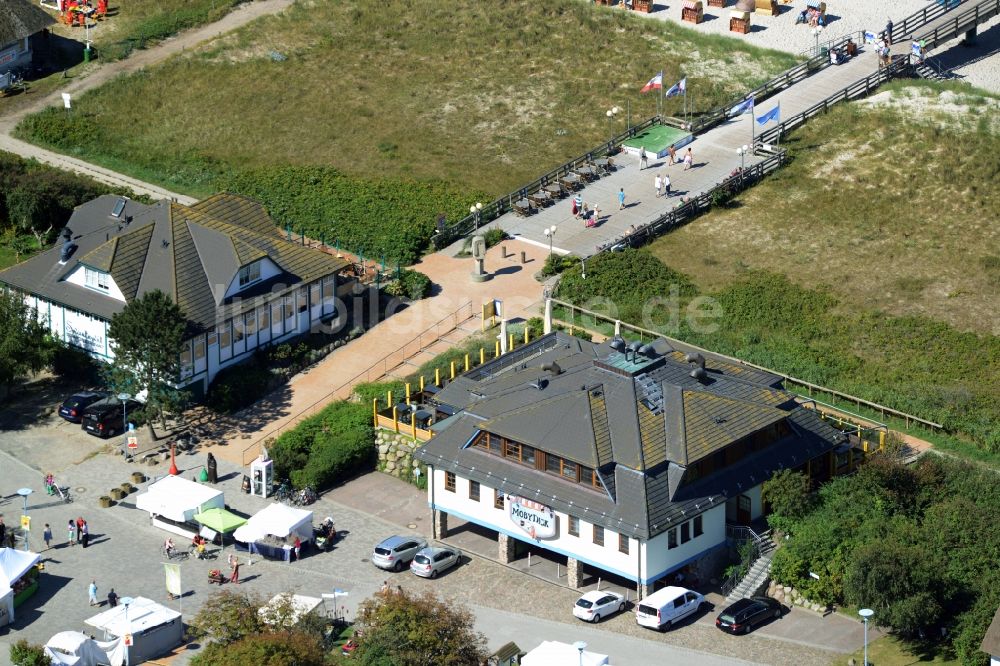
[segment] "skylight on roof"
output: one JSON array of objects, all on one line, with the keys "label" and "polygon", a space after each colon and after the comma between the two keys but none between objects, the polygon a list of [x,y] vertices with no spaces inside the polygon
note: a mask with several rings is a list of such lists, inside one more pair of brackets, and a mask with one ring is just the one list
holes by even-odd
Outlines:
[{"label": "skylight on roof", "polygon": [[127,201],[126,197],[120,197],[116,202],[112,212],[111,216],[115,218],[120,219],[124,211]]}]

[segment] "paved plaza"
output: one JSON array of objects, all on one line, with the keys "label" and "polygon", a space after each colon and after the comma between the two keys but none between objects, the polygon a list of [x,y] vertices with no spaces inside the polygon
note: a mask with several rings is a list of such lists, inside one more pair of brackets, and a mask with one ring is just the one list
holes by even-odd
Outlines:
[{"label": "paved plaza", "polygon": [[[512,639],[527,648],[547,639],[568,641],[587,640],[594,648],[616,656],[614,663],[660,663],[668,659],[696,660],[700,664],[827,664],[839,653],[855,649],[862,641],[858,624],[842,617],[824,618],[797,608],[783,619],[746,638],[723,635],[713,626],[714,613],[708,611],[674,632],[660,634],[638,627],[628,611],[595,627],[574,621],[569,611],[578,593],[488,558],[489,546],[479,545],[487,557],[474,555],[435,581],[420,579],[406,571],[396,574],[380,571],[367,562],[373,545],[389,534],[410,532],[430,536],[430,517],[424,493],[389,476],[374,472],[337,487],[312,507],[317,521],[329,514],[334,517],[341,536],[332,552],[306,555],[301,562],[285,563],[257,560],[241,569],[241,589],[268,597],[283,591],[314,595],[340,588],[349,592],[342,606],[352,618],[359,602],[374,593],[384,580],[408,590],[431,590],[469,605],[493,649]],[[150,525],[148,514],[135,509],[136,492],[112,508],[98,509],[96,498],[129,479],[131,471],[142,471],[153,479],[166,473],[168,462],[152,466],[126,463],[119,455],[97,454],[63,468],[60,474],[76,496],[72,505],[56,501],[41,492],[41,472],[0,451],[0,509],[9,524],[20,515],[20,498],[13,493],[22,486],[36,489],[28,504],[33,526],[31,548],[41,552],[46,567],[40,592],[19,610],[14,629],[0,629],[0,665],[7,662],[7,644],[22,637],[41,644],[59,630],[85,630],[84,620],[97,612],[88,606],[86,588],[91,579],[96,580],[102,600],[112,586],[120,596],[144,596],[181,610],[188,621],[207,597],[218,589],[207,583],[207,571],[222,564],[192,560],[180,561],[185,595],[179,600],[167,600],[160,548],[166,533]],[[270,501],[239,493],[242,470],[220,459],[218,487],[225,491],[227,504],[238,513],[252,514]],[[92,540],[90,548],[65,545],[65,522],[82,515],[91,527]],[[192,478],[202,469],[203,454],[178,455],[177,463],[183,477]],[[56,547],[46,552],[40,537],[45,522],[53,526]],[[181,650],[177,663],[185,663],[192,652]]]}]

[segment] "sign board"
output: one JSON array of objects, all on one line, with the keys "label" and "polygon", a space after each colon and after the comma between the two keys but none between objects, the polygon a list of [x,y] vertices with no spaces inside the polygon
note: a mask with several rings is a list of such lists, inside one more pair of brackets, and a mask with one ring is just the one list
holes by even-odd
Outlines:
[{"label": "sign board", "polygon": [[61,95],[63,100],[64,108],[69,109],[71,108],[71,93],[63,93]]},{"label": "sign board", "polygon": [[130,648],[133,644],[133,635],[130,633],[125,633],[122,638],[125,646]]},{"label": "sign board", "polygon": [[821,577],[817,574],[811,571],[809,572],[808,572],[810,577],[816,580],[819,580],[820,578]]},{"label": "sign board", "polygon": [[127,438],[127,446],[129,450],[138,450],[138,439],[136,435],[129,435]]},{"label": "sign board", "polygon": [[509,519],[533,539],[542,539],[554,537],[556,533],[556,522],[553,510],[548,506],[517,496],[507,496],[506,504]]},{"label": "sign board", "polygon": [[30,531],[30,516],[26,515],[22,515],[20,518],[20,524],[21,528],[25,531]]}]

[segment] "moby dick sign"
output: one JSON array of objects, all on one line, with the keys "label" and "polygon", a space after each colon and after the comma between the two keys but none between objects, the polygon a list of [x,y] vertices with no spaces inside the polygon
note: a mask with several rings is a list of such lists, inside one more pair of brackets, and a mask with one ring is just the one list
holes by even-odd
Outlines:
[{"label": "moby dick sign", "polygon": [[511,521],[534,539],[542,539],[554,537],[556,533],[556,522],[553,510],[549,507],[518,496],[510,495],[507,499],[508,514]]}]

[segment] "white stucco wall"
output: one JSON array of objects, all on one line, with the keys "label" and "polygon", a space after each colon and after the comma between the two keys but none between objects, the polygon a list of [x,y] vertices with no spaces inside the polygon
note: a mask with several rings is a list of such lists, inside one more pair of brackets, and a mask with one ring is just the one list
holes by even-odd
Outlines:
[{"label": "white stucco wall", "polygon": [[125,304],[126,300],[110,274],[105,274],[108,282],[109,289],[107,290],[93,288],[86,285],[86,267],[80,264],[64,279],[67,282],[96,293],[105,295]]},{"label": "white stucco wall", "polygon": [[556,511],[557,529],[556,536],[548,539],[534,540],[508,517],[507,509],[494,508],[494,488],[480,484],[480,502],[469,498],[469,480],[456,475],[456,491],[452,492],[445,490],[445,471],[435,468],[433,476],[434,488],[428,487],[428,499],[432,507],[468,521],[476,523],[507,534],[518,539],[553,551],[627,578],[636,579],[639,562],[639,542],[635,539],[629,539],[629,554],[620,553],[618,532],[604,528],[604,546],[593,544],[593,524],[581,518],[579,522],[579,536],[571,536],[568,531],[569,522],[567,514]]},{"label": "white stucco wall", "polygon": [[644,579],[653,580],[693,559],[725,542],[726,511],[724,502],[701,514],[703,532],[702,536],[694,537],[686,543],[680,543],[680,535],[679,524],[673,528],[678,530],[678,546],[672,549],[668,549],[669,537],[668,531],[660,534],[650,540],[647,547],[646,560],[648,567],[643,573]]}]

